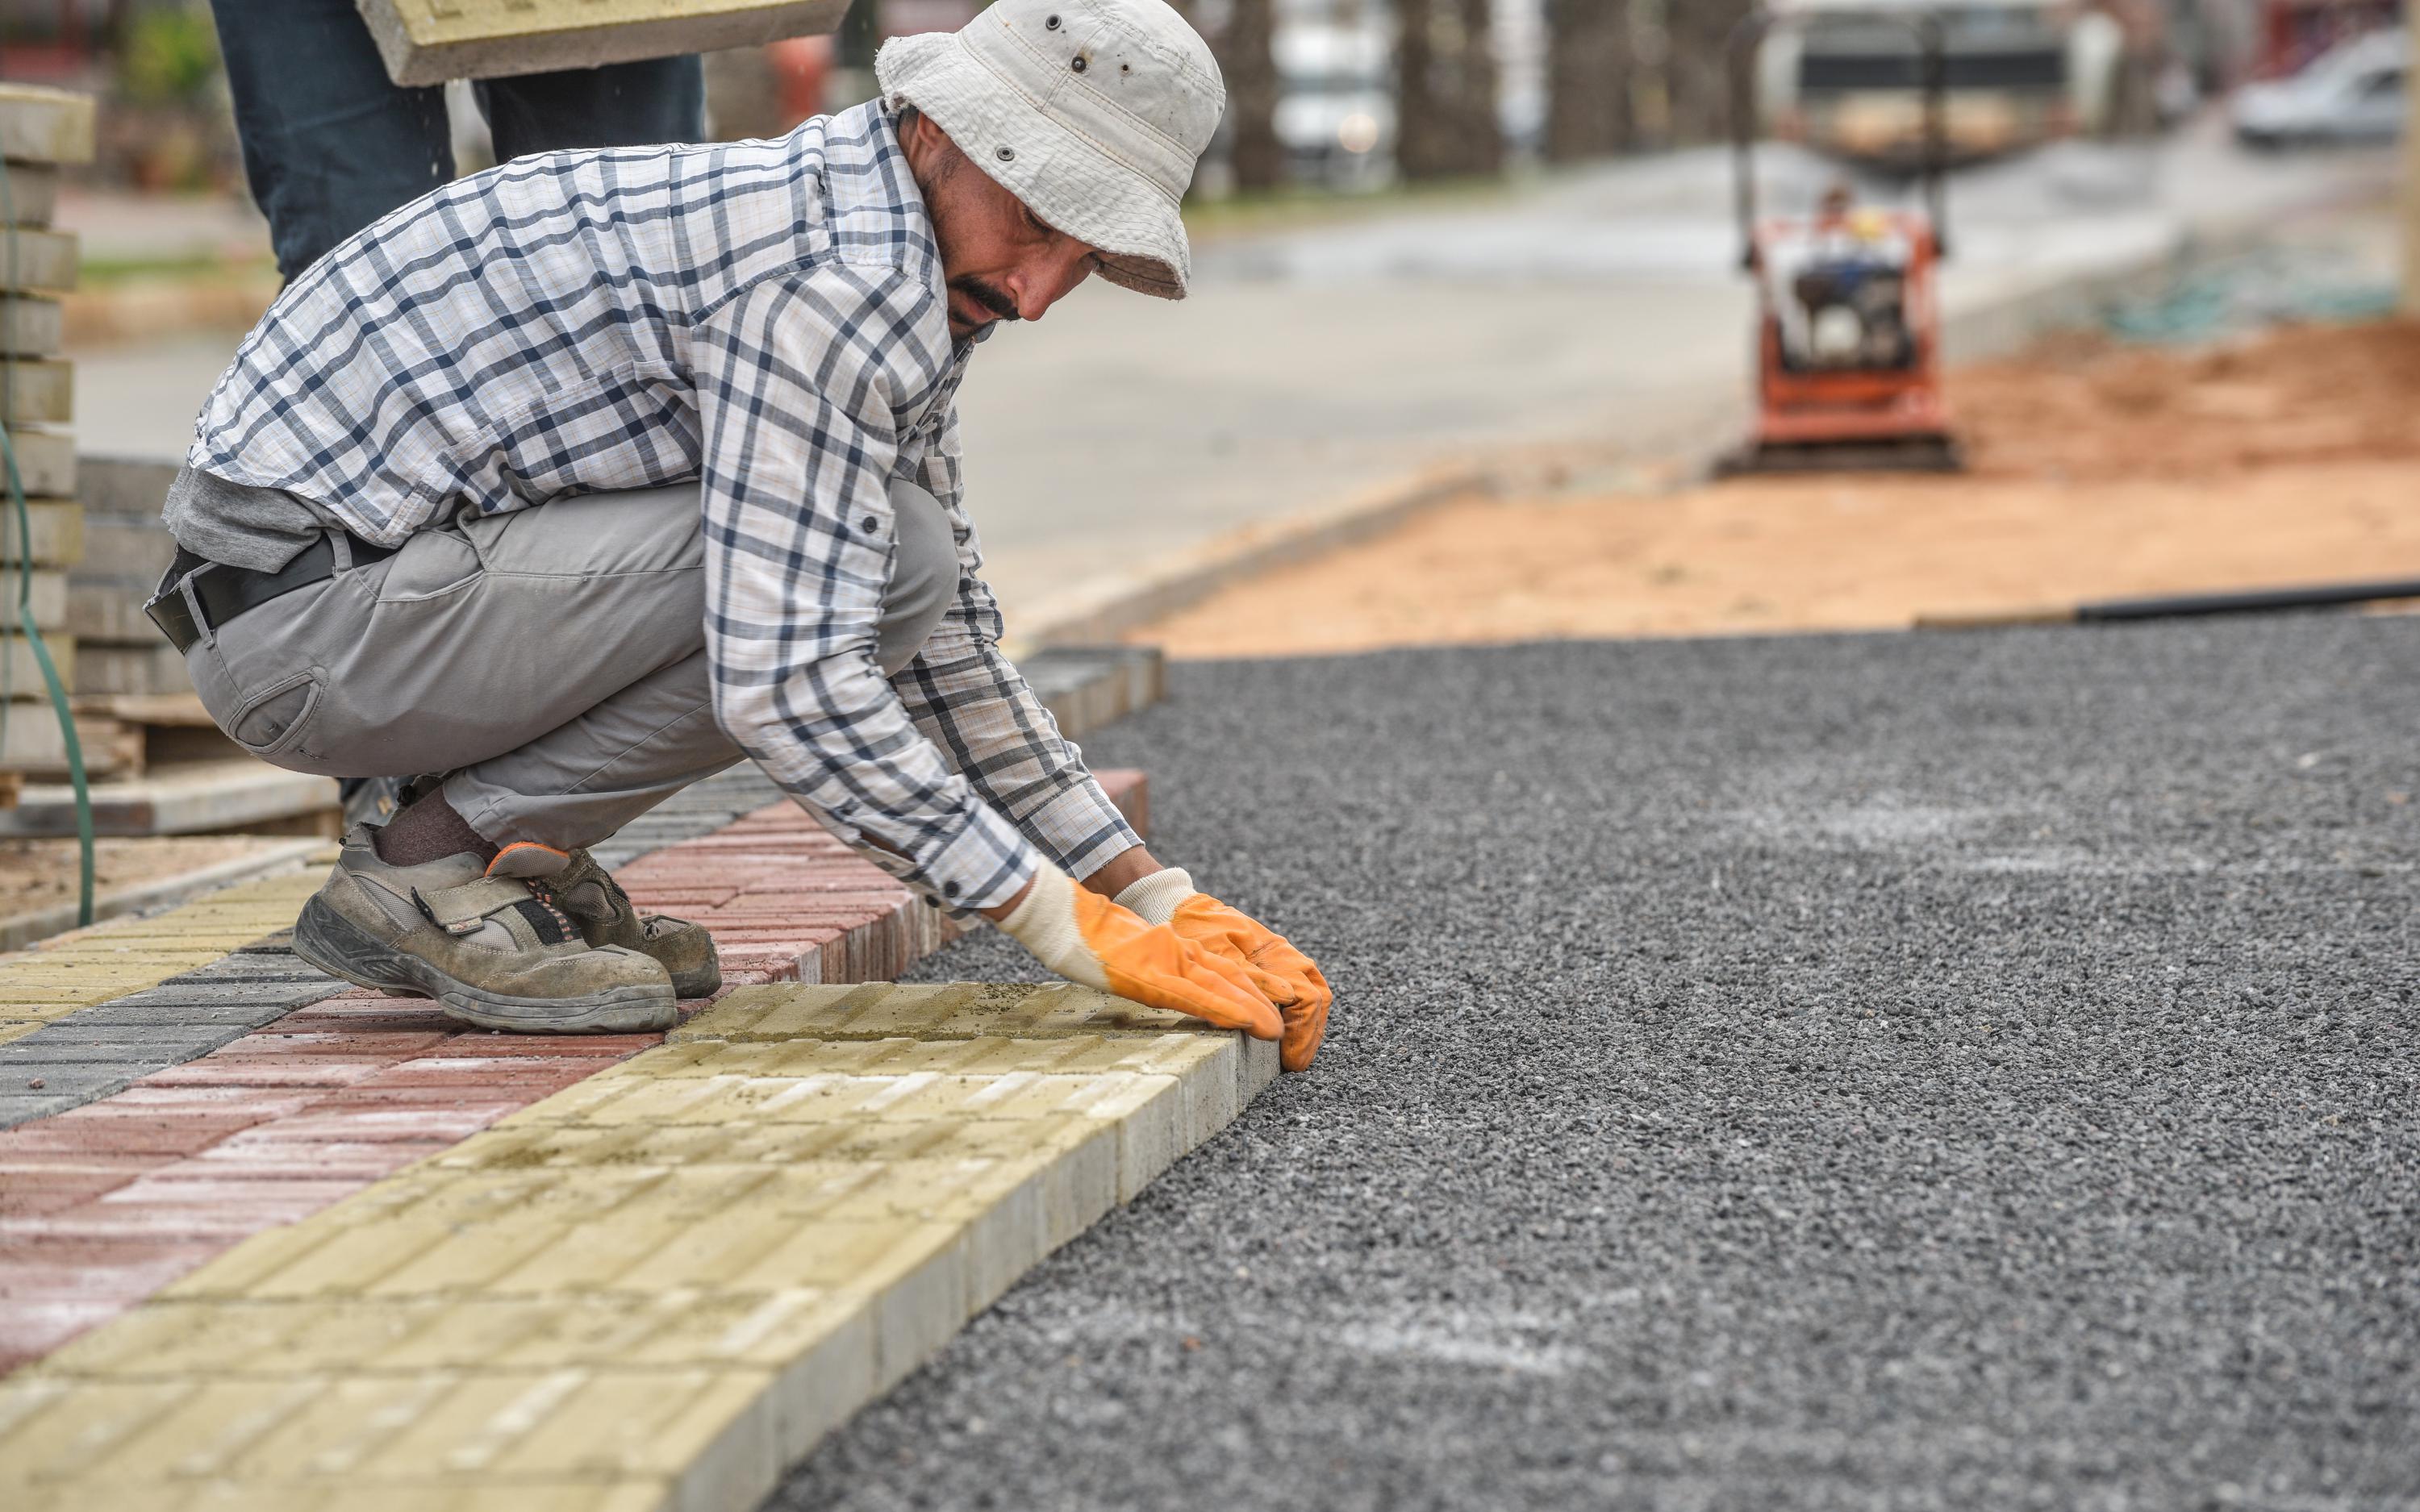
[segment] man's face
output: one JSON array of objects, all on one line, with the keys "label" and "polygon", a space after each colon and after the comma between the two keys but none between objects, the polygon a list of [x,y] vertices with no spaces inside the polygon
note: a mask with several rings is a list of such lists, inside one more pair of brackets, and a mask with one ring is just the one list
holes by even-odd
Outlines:
[{"label": "man's face", "polygon": [[908,123],[902,144],[923,195],[940,247],[949,292],[949,321],[954,339],[964,343],[999,320],[1038,319],[1058,301],[1082,282],[1098,264],[1097,249],[1048,227],[1018,199],[972,163],[930,118],[918,112]]}]

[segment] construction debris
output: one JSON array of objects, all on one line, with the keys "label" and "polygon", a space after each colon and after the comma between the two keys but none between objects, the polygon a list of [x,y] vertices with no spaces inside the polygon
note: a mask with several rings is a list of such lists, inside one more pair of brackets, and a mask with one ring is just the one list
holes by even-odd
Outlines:
[{"label": "construction debris", "polygon": [[2393,283],[2349,248],[2300,245],[2258,247],[2204,262],[2155,295],[2118,301],[2104,318],[2109,332],[2128,341],[2166,344],[2199,344],[2250,333],[2283,324],[2359,322],[2383,318],[2395,313],[2397,292]]}]

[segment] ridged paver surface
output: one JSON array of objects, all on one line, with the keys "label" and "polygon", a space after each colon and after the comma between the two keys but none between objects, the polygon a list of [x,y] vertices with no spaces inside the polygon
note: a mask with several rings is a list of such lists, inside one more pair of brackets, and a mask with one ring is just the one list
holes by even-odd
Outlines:
[{"label": "ridged paver surface", "polygon": [[[289,928],[302,904],[321,882],[321,872],[305,872],[273,877],[234,887],[149,918],[115,920],[46,942],[35,949],[0,957],[0,1044],[10,1043],[85,1008],[153,986],[163,980],[203,967],[274,932]],[[0,1098],[15,1097],[21,1089],[0,1082]]]},{"label": "ridged paver surface", "polygon": [[0,1386],[0,1480],[12,1508],[236,1506],[748,1508],[825,1431],[923,1360],[1019,1275],[1228,1122],[1276,1071],[1274,1049],[1082,989],[874,986],[742,988],[653,1047],[587,1077],[302,1221],[258,1235]]},{"label": "ridged paver surface", "polygon": [[[660,1037],[534,1037],[467,1030],[426,1003],[353,991],[302,965],[267,931],[284,929],[317,878],[296,878],[229,893],[153,919],[113,922],[46,949],[0,958],[0,988],[64,980],[77,995],[121,994],[63,1011],[0,1051],[39,1049],[44,1058],[8,1066],[40,1114],[0,1133],[0,1372],[41,1357],[257,1232],[299,1220],[659,1041]],[[659,830],[715,826],[616,868],[639,904],[704,922],[719,940],[727,989],[765,981],[848,982],[892,978],[954,932],[946,917],[838,843],[786,800],[726,824],[714,806],[747,788],[724,782],[680,811],[655,819]],[[1103,772],[1102,784],[1141,826],[1149,823],[1142,774]],[[241,937],[256,943],[195,967],[194,960]]]},{"label": "ridged paver surface", "polygon": [[[148,918],[116,919],[0,956],[0,1128],[55,1114],[116,1092],[147,1072],[192,1059],[345,987],[293,957],[286,941],[296,913],[321,879],[317,869],[222,890]],[[740,767],[698,783],[636,821],[597,854],[614,869],[676,842],[705,838],[781,799],[779,789],[751,767]],[[890,880],[871,872],[876,891]],[[319,865],[334,860],[333,844]]]},{"label": "ridged paver surface", "polygon": [[[938,1359],[827,1443],[780,1503],[790,1508],[2228,1508],[2360,1512],[2420,1505],[2420,619],[2296,618],[2116,629],[1511,648],[1182,668],[1169,703],[1087,744],[1104,761],[1148,760],[1159,791],[1154,850],[1299,939],[1335,981],[1334,1027],[1316,1068],[1272,1088],[1227,1134],[1035,1271]],[[978,935],[939,952],[919,973],[992,979],[1020,970],[1011,951]]]}]

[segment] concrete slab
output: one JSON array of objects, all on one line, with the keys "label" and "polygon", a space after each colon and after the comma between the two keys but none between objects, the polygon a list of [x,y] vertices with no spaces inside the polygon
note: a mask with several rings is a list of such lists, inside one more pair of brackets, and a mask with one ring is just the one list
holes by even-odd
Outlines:
[{"label": "concrete slab", "polygon": [[21,357],[44,357],[55,355],[63,346],[64,332],[62,307],[56,300],[12,294],[0,297],[0,353]]},{"label": "concrete slab", "polygon": [[34,85],[0,84],[0,157],[8,160],[13,174],[16,162],[51,165],[89,163],[95,151],[95,100],[89,95]]},{"label": "concrete slab", "polygon": [[[71,502],[77,487],[76,454],[72,436],[64,433],[11,429],[7,437],[17,462],[21,484],[27,496],[35,561],[39,563],[66,565],[82,560],[81,506]],[[12,538],[1,559],[13,565],[18,560],[19,546]]]},{"label": "concrete slab", "polygon": [[756,45],[787,38],[829,33],[838,24],[847,0],[363,0],[361,8],[393,79],[406,85],[582,68],[689,53]]},{"label": "concrete slab", "polygon": [[68,362],[38,358],[0,359],[0,393],[6,395],[6,403],[0,403],[0,424],[12,430],[24,425],[64,424],[73,420],[73,368]]},{"label": "concrete slab", "polygon": [[[335,810],[340,803],[335,779],[283,770],[243,755],[222,760],[181,763],[148,776],[91,785],[90,796],[96,833],[106,835],[177,835],[234,830]],[[16,808],[0,813],[0,835],[56,836],[75,833],[76,811],[73,788],[61,784],[31,784],[23,789]],[[106,659],[116,654],[82,643],[81,662],[89,669],[97,654]],[[134,655],[154,659],[154,648],[145,647]]]},{"label": "concrete slab", "polygon": [[0,285],[7,292],[55,294],[74,290],[80,267],[79,241],[73,232],[19,228],[9,239],[13,244],[13,258],[0,254]]},{"label": "concrete slab", "polygon": [[8,201],[7,216],[0,216],[0,220],[13,219],[20,227],[47,227],[54,219],[57,206],[59,173],[55,165],[8,161],[5,167]]}]

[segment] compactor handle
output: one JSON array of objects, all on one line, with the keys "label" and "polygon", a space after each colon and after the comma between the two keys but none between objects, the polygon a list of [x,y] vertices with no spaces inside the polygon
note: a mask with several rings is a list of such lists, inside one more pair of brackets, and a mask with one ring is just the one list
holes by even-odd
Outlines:
[{"label": "compactor handle", "polygon": [[[1761,8],[1749,11],[1735,26],[1726,47],[1735,185],[1735,208],[1742,245],[1741,268],[1753,271],[1757,265],[1755,236],[1758,204],[1754,166],[1755,144],[1761,130],[1757,64],[1763,41],[1777,23],[1773,14]],[[1936,257],[1947,257],[1949,247],[1946,190],[1947,157],[1946,26],[1937,12],[1919,11],[1902,15],[1874,15],[1868,19],[1906,26],[1916,40],[1923,107],[1923,140],[1919,163]]]}]

